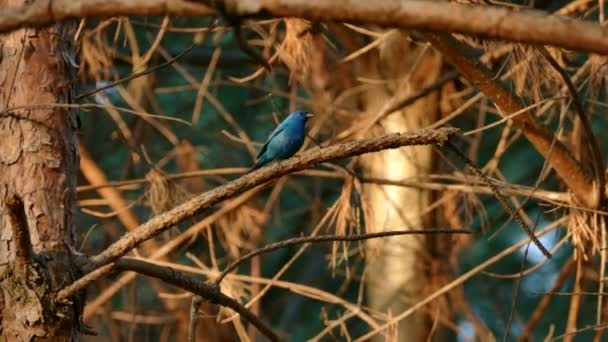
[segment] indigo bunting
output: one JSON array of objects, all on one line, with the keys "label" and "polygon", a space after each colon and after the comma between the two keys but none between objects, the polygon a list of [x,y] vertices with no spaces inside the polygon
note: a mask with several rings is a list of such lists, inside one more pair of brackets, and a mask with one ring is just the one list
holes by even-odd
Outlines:
[{"label": "indigo bunting", "polygon": [[273,161],[286,159],[294,155],[302,146],[306,135],[305,128],[306,121],[314,115],[305,111],[298,110],[290,114],[284,121],[280,123],[270,135],[261,149],[252,168],[248,171],[250,172],[259,168]]}]

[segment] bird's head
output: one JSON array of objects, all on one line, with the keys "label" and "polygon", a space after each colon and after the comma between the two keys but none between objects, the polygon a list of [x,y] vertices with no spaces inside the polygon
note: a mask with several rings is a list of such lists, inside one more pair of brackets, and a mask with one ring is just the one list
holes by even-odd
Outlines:
[{"label": "bird's head", "polygon": [[303,122],[305,122],[310,118],[314,116],[313,114],[306,111],[298,110],[292,113],[291,112],[291,116],[296,118],[302,121]]}]

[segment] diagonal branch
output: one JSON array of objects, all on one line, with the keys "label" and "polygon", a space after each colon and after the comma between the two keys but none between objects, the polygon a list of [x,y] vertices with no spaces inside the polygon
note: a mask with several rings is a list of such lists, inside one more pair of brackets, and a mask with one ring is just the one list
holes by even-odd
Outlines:
[{"label": "diagonal branch", "polygon": [[114,263],[118,270],[132,271],[162,280],[167,283],[193,293],[205,299],[211,303],[230,308],[240,314],[246,320],[255,326],[267,337],[272,341],[279,341],[280,339],[271,329],[254,314],[239,302],[221,292],[219,286],[209,283],[203,282],[191,276],[187,276],[170,268],[157,265],[139,259],[129,258],[121,258]]},{"label": "diagonal branch", "polygon": [[204,193],[169,211],[153,218],[133,231],[126,234],[98,255],[91,258],[89,263],[85,268],[85,272],[107,264],[121,257],[141,243],[159,234],[174,225],[220,202],[268,181],[295,171],[301,170],[314,165],[329,161],[346,158],[367,153],[413,145],[442,144],[446,142],[451,134],[458,130],[450,127],[436,130],[421,130],[409,133],[400,133],[385,135],[380,137],[336,144],[326,148],[309,150],[284,162],[275,164],[259,171],[250,173],[224,185]]},{"label": "diagonal branch", "polygon": [[598,142],[593,134],[591,122],[589,117],[585,111],[582,102],[575,86],[567,73],[549,53],[545,47],[542,46],[537,48],[551,66],[559,73],[571,95],[575,111],[579,118],[586,138],[588,142],[589,150],[591,157],[591,163],[593,167],[594,175],[597,186],[599,189],[598,197],[599,206],[603,205],[605,194],[604,192],[606,181],[604,169],[603,157]]},{"label": "diagonal branch", "polygon": [[454,144],[450,141],[447,141],[447,146],[466,163],[473,172],[474,173],[485,182],[499,202],[508,213],[514,220],[524,231],[528,235],[531,240],[542,253],[544,255],[548,258],[552,257],[551,253],[548,251],[536,237],[532,229],[526,223],[517,209],[513,208],[487,175],[477,167],[471,159]]},{"label": "diagonal branch", "polygon": [[124,255],[143,242],[159,234],[182,221],[191,217],[202,211],[239,194],[278,177],[325,162],[382,150],[398,148],[403,146],[437,144],[441,145],[448,141],[450,135],[455,134],[458,130],[454,128],[442,128],[435,130],[421,130],[413,132],[389,134],[375,138],[366,139],[337,144],[324,148],[317,148],[306,151],[288,160],[255,171],[200,195],[162,214],[156,216],[132,231],[126,234],[99,254],[90,258],[82,267],[84,273],[91,272],[64,289],[57,296],[58,301],[67,299],[110,270],[111,266],[104,267],[100,270],[95,270],[113,262]]},{"label": "diagonal branch", "polygon": [[[536,149],[547,161],[577,198],[581,202],[588,208],[597,208],[599,201],[599,189],[565,145],[555,138],[549,130],[534,116],[530,114],[525,114],[511,117],[513,122]],[[448,35],[424,33],[424,37],[467,79],[494,102],[504,116],[525,110],[521,101],[517,96],[507,89],[501,81],[494,78],[490,71],[466,51],[463,45]]]}]

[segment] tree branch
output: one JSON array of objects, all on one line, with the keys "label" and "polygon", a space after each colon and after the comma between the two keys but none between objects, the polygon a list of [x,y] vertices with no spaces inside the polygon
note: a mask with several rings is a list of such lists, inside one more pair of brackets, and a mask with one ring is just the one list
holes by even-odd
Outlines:
[{"label": "tree branch", "polygon": [[156,216],[132,231],[126,234],[99,254],[90,258],[82,268],[86,275],[72,284],[60,291],[57,295],[57,300],[65,300],[84,288],[111,269],[111,264],[98,271],[98,268],[113,262],[127,253],[141,243],[159,234],[180,222],[194,215],[223,201],[278,177],[321,163],[387,149],[392,149],[409,145],[444,144],[450,136],[459,130],[453,128],[443,128],[435,130],[421,130],[414,132],[389,134],[380,137],[353,141],[334,145],[324,148],[317,148],[306,151],[280,163],[276,163],[253,172],[246,174],[239,178],[200,195],[162,214]]},{"label": "tree branch", "polygon": [[[608,28],[592,23],[560,16],[550,15],[544,12],[533,10],[515,10],[503,7],[464,5],[455,3],[414,0],[374,1],[358,0],[224,0],[228,15],[247,17],[257,16],[286,17],[298,17],[316,21],[329,21],[374,24],[384,26],[440,32],[454,32],[487,38],[534,44],[552,45],[568,49],[581,50],[603,54],[608,54]],[[140,16],[207,16],[217,14],[212,9],[200,3],[181,0],[37,0],[32,3],[21,7],[4,10],[0,15],[0,32],[7,32],[23,26],[40,26],[72,18],[119,16],[135,15]]]},{"label": "tree branch", "polygon": [[578,116],[581,122],[585,137],[588,142],[589,151],[591,158],[591,163],[593,168],[596,185],[599,190],[598,195],[598,205],[600,206],[604,204],[605,200],[605,190],[606,181],[604,168],[603,157],[598,142],[595,137],[592,130],[592,125],[588,115],[585,111],[581,100],[576,88],[568,74],[549,53],[543,45],[537,48],[551,66],[559,73],[571,95],[574,106],[575,112]]},{"label": "tree branch", "polygon": [[[513,116],[512,121],[522,132],[539,153],[543,156],[580,202],[589,208],[597,208],[599,201],[599,189],[593,182],[566,146],[556,139],[550,131],[534,116],[530,114]],[[488,69],[466,51],[465,47],[449,35],[426,33],[422,35],[467,79],[494,102],[504,116],[525,110],[520,99],[505,87],[503,83],[495,78]]]},{"label": "tree branch", "polygon": [[13,8],[4,8],[0,16],[0,34],[26,26],[43,26],[69,19],[76,18],[122,16],[162,16],[166,15],[183,16],[207,16],[212,15],[216,12],[203,4],[182,0],[74,0],[36,0],[26,5]]},{"label": "tree branch", "polygon": [[228,273],[236,269],[239,265],[255,256],[286,247],[308,243],[343,241],[358,241],[384,237],[400,235],[421,234],[471,234],[473,231],[461,229],[425,229],[421,230],[410,230],[390,231],[346,236],[334,235],[326,235],[303,237],[293,238],[269,244],[263,247],[254,250],[242,256],[228,265],[217,278],[215,282],[218,286]]},{"label": "tree branch", "polygon": [[117,270],[132,271],[162,280],[167,283],[193,293],[205,299],[211,303],[230,308],[240,314],[246,320],[258,328],[258,330],[272,341],[280,341],[279,337],[263,322],[259,318],[240,303],[234,299],[222,293],[218,285],[203,282],[191,276],[187,276],[168,267],[159,266],[139,259],[129,258],[122,258],[115,261],[115,266]]}]

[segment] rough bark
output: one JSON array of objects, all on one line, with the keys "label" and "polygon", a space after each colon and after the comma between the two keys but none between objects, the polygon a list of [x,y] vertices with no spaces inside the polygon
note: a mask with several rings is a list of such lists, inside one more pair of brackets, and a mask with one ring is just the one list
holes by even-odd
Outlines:
[{"label": "rough bark", "polygon": [[[8,340],[28,341],[35,336],[40,340],[71,341],[79,335],[82,300],[78,297],[70,303],[53,303],[51,299],[56,290],[72,282],[78,275],[72,260],[71,248],[74,244],[73,212],[75,200],[76,169],[78,160],[76,148],[75,121],[68,109],[60,108],[29,110],[23,106],[39,104],[67,103],[70,97],[68,84],[70,67],[67,48],[64,43],[68,41],[66,26],[57,26],[45,29],[21,29],[0,36],[0,145],[0,252],[1,322],[2,336]],[[24,0],[0,0],[0,9],[24,5]],[[27,257],[30,252],[32,257],[26,262],[16,262]]]}]

